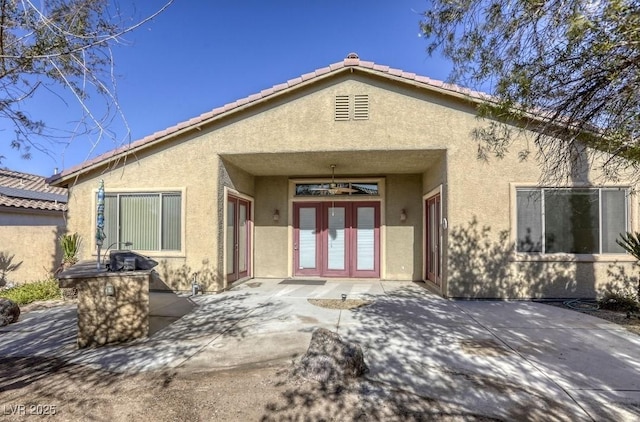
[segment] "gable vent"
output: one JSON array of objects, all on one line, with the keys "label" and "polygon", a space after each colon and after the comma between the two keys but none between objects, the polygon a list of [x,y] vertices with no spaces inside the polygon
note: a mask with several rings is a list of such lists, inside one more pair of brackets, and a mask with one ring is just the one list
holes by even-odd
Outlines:
[{"label": "gable vent", "polygon": [[354,107],[353,120],[369,120],[369,99],[368,95],[364,94],[365,95],[354,95]]},{"label": "gable vent", "polygon": [[334,117],[336,121],[363,120],[369,120],[369,98],[368,94],[357,94],[355,95],[336,95],[335,100],[335,104]]},{"label": "gable vent", "polygon": [[335,121],[345,121],[350,119],[350,115],[349,110],[350,100],[349,95],[337,95],[335,98]]}]

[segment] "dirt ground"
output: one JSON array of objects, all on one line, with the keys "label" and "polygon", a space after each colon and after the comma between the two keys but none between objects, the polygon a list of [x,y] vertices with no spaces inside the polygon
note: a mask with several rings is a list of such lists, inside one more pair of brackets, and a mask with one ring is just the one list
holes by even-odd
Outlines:
[{"label": "dirt ground", "polygon": [[367,382],[323,388],[320,384],[298,380],[290,377],[290,365],[285,363],[276,366],[253,368],[246,367],[223,371],[189,373],[174,371],[127,375],[111,373],[77,365],[70,365],[50,359],[22,358],[0,360],[0,413],[0,419],[8,421],[40,420],[71,421],[242,421],[421,421],[425,420],[460,421],[489,421],[494,419],[455,410],[437,401]]},{"label": "dirt ground", "polygon": [[[0,357],[0,421],[46,420],[65,421],[128,421],[135,420],[162,421],[401,421],[490,421],[494,419],[460,410],[431,398],[423,397],[365,380],[329,387],[292,377],[293,361],[273,363],[269,366],[235,368],[222,371],[190,372],[178,370],[132,374],[118,374],[86,366],[70,364],[60,360],[34,357],[9,359]],[[336,308],[353,308],[369,305],[366,301],[331,302],[313,303],[318,306]],[[20,308],[22,313],[62,305],[63,300],[33,303]]]},{"label": "dirt ground", "polygon": [[[328,388],[317,383],[305,381],[291,377],[292,362],[283,362],[261,367],[244,367],[220,371],[198,372],[170,371],[134,374],[117,374],[85,366],[69,364],[58,359],[30,358],[0,359],[0,420],[13,421],[35,420],[76,421],[125,421],[138,420],[161,421],[459,421],[489,421],[494,419],[457,409],[433,398],[424,397],[365,380]],[[640,334],[640,319],[626,318],[626,314],[599,311],[592,314],[620,324]],[[58,305],[60,301],[23,307],[23,312]],[[322,306],[346,306],[347,304],[318,304]],[[495,386],[514,390],[520,386]],[[351,303],[352,307],[367,305]],[[487,380],[481,380],[485,388]]]}]

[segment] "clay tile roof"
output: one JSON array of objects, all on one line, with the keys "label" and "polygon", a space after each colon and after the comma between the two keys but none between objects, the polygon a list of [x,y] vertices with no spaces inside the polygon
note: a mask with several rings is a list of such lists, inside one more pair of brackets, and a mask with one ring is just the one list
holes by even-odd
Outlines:
[{"label": "clay tile roof", "polygon": [[320,76],[328,73],[331,71],[330,67],[327,66],[327,67],[320,68],[315,71],[316,76]]},{"label": "clay tile roof", "polygon": [[312,72],[304,74],[301,77],[303,81],[305,81],[316,77],[316,73],[315,72]]},{"label": "clay tile roof", "polygon": [[165,137],[173,135],[182,130],[197,128],[211,120],[227,113],[231,113],[243,107],[269,98],[293,87],[309,83],[326,75],[346,69],[361,69],[367,73],[380,75],[432,89],[451,95],[468,98],[475,101],[484,101],[489,99],[488,95],[455,85],[432,79],[409,72],[368,61],[362,61],[356,53],[350,53],[344,60],[305,74],[246,97],[220,107],[184,122],[179,123],[173,126],[101,155],[62,172],[49,178],[48,182],[55,184],[64,180],[68,180],[74,175],[79,175],[85,170],[113,159],[118,159],[121,154],[131,152],[148,144],[160,141]]},{"label": "clay tile roof", "polygon": [[19,209],[46,210],[66,210],[67,204],[67,189],[48,185],[44,177],[15,171],[0,169],[0,207],[7,207]]}]

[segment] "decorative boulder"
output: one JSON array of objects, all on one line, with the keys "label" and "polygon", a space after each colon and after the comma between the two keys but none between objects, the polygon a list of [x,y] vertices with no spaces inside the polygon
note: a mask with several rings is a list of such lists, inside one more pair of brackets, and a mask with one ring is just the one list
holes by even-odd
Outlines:
[{"label": "decorative boulder", "polygon": [[293,374],[304,378],[317,381],[324,384],[340,382],[348,378],[360,377],[366,373],[368,369],[364,361],[364,356],[361,347],[356,344],[350,344],[342,340],[338,334],[323,328],[314,330],[308,350],[296,366]]},{"label": "decorative boulder", "polygon": [[11,323],[17,322],[20,314],[20,309],[18,305],[14,302],[8,299],[4,298],[0,298],[0,327],[5,326]]}]

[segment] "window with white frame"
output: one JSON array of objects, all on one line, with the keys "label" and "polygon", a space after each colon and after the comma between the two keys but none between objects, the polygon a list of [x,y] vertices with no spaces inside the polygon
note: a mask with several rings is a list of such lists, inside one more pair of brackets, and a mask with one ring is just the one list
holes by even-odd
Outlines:
[{"label": "window with white frame", "polygon": [[516,190],[517,224],[517,251],[527,253],[546,253],[595,254],[624,253],[623,249],[616,243],[616,239],[627,230],[627,203],[628,189],[618,188],[519,188]]},{"label": "window with white frame", "polygon": [[155,192],[151,193],[105,193],[105,245],[131,242],[133,249],[149,251],[174,251],[181,250],[182,219],[182,200],[180,192]]}]

